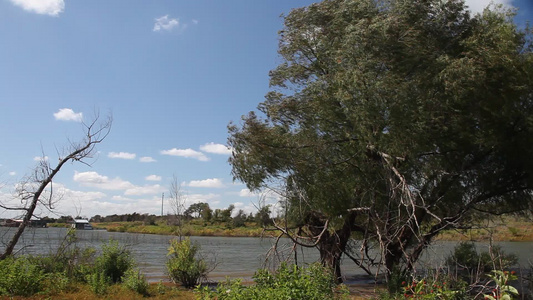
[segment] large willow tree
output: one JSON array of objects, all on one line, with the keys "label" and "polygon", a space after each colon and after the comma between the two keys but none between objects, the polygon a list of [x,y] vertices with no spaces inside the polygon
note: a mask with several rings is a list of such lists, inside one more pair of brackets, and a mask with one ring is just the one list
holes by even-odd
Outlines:
[{"label": "large willow tree", "polygon": [[513,14],[496,6],[472,17],[460,0],[329,0],[291,11],[280,34],[279,52],[283,62],[270,73],[271,90],[258,108],[260,113],[251,112],[243,118],[242,124],[230,124],[229,144],[235,149],[230,160],[235,178],[244,182],[253,190],[281,185],[287,222],[277,226],[296,241],[319,248],[323,263],[334,268],[340,277],[339,262],[351,237],[361,238],[360,253],[364,255],[369,245],[378,245],[381,253],[377,260],[389,274],[396,267],[411,270],[424,249],[441,230],[467,227],[486,214],[512,213],[531,209],[533,181],[533,57],[528,33],[517,29],[512,20]]}]

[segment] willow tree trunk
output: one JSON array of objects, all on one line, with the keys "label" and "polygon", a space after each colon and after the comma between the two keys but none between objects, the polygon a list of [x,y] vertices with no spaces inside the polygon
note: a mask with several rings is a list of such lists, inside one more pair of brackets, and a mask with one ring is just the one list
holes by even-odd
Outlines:
[{"label": "willow tree trunk", "polygon": [[350,213],[345,219],[343,226],[339,229],[334,231],[326,231],[322,233],[322,230],[326,224],[324,220],[315,215],[308,218],[310,232],[316,236],[320,236],[317,247],[319,251],[321,263],[332,270],[336,280],[339,284],[343,282],[341,269],[340,266],[342,255],[346,249],[347,244],[351,236],[353,226],[355,219],[355,213]]}]

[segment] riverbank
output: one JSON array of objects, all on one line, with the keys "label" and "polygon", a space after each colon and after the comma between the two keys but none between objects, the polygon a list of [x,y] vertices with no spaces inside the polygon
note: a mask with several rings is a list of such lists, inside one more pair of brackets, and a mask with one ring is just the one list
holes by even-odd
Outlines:
[{"label": "riverbank", "polygon": [[[275,231],[265,231],[255,223],[251,222],[247,223],[242,227],[232,227],[225,223],[212,224],[203,222],[198,220],[193,220],[184,224],[181,228],[160,223],[148,225],[138,221],[134,222],[116,222],[92,223],[94,228],[104,230],[111,232],[123,232],[147,234],[173,235],[196,236],[239,237],[255,237],[274,236],[278,233]],[[484,228],[465,230],[451,230],[445,231],[438,236],[435,240],[446,241],[464,241],[468,240],[475,241],[500,241],[523,242],[533,241],[533,221],[527,218],[502,217],[488,221],[484,224]],[[61,222],[60,224],[50,224],[51,227],[58,227],[69,226]]]},{"label": "riverbank", "polygon": [[529,218],[512,217],[508,216],[485,221],[485,223],[477,229],[461,230],[449,230],[439,234],[436,240],[445,241],[478,241],[482,242],[487,241],[496,241],[501,242],[505,241],[510,242],[529,242],[533,241],[533,220]]}]

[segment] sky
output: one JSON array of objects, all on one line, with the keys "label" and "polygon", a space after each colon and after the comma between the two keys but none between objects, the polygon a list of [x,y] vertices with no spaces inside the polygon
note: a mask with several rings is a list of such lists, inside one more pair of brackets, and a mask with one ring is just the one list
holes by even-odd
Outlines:
[{"label": "sky", "polygon": [[[260,1],[238,0],[213,1],[137,0],[100,0],[82,1],[60,0],[0,0],[0,199],[5,203],[13,203],[12,193],[15,185],[29,175],[39,160],[47,159],[53,167],[70,143],[83,139],[82,122],[90,122],[96,113],[103,117],[112,114],[113,122],[110,134],[97,148],[97,152],[87,165],[75,162],[66,164],[54,179],[54,194],[60,199],[53,211],[39,210],[38,214],[54,217],[64,215],[85,216],[137,213],[160,214],[162,198],[165,214],[171,212],[168,201],[168,191],[173,177],[178,178],[187,206],[196,202],[206,202],[214,209],[227,207],[232,204],[248,213],[256,210],[260,196],[249,192],[244,184],[233,181],[228,160],[231,150],[225,146],[228,138],[227,125],[231,122],[239,124],[241,116],[255,109],[268,91],[268,72],[282,62],[277,54],[278,38],[277,32],[282,29],[282,14],[287,14],[292,8],[306,6],[316,1],[306,0],[269,0]],[[497,0],[493,2],[518,8],[517,23],[523,24],[533,16],[533,0]],[[467,4],[475,12],[481,11],[490,0],[468,0]],[[16,217],[17,213],[0,209],[0,218]]]}]

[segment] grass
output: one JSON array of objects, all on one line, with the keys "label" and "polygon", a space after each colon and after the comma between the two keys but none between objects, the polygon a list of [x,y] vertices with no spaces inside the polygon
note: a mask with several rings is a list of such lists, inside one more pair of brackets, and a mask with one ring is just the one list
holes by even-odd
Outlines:
[{"label": "grass", "polygon": [[114,285],[110,286],[106,294],[101,296],[94,294],[86,284],[79,284],[67,292],[63,292],[58,294],[48,294],[36,295],[29,297],[11,297],[8,299],[60,299],[69,300],[112,299],[122,300],[137,299],[159,299],[163,300],[167,299],[188,300],[197,299],[193,291],[169,285],[151,284],[149,288],[149,296],[143,296],[128,289],[120,285]]},{"label": "grass", "polygon": [[520,242],[533,241],[533,223],[531,219],[509,216],[497,218],[488,220],[483,224],[485,228],[465,230],[453,230],[446,231],[440,234],[437,239],[447,241],[463,241],[467,240],[478,241],[487,241],[491,240],[496,241],[505,241]]},{"label": "grass", "polygon": [[[485,223],[486,228],[465,230],[451,230],[445,231],[438,236],[436,240],[451,241],[462,241],[466,240],[481,241],[487,241],[491,239],[494,241],[514,241],[518,242],[533,241],[533,223],[530,219],[507,216],[507,217],[496,218]],[[260,237],[266,234],[271,235],[276,235],[275,231],[264,232],[263,229],[252,222],[248,222],[245,227],[239,227],[233,228],[225,223],[218,223],[214,224],[206,223],[200,220],[192,220],[183,225],[181,231],[182,235],[189,236],[211,236],[234,237]],[[107,223],[93,223],[93,227],[99,229],[105,229],[111,232],[125,232],[150,234],[173,235],[178,234],[178,227],[161,223],[154,225],[144,225],[143,222],[109,222]]]},{"label": "grass", "polygon": [[[263,233],[263,228],[259,227],[254,223],[246,223],[246,227],[240,227],[232,228],[225,223],[211,224],[196,220],[193,220],[183,225],[181,229],[182,235],[189,236],[215,236],[238,237],[260,237]],[[107,222],[105,223],[92,223],[93,227],[97,229],[104,229],[111,232],[124,232],[150,234],[173,235],[177,234],[179,232],[177,226],[172,226],[162,223],[155,225],[146,225],[141,222]]]}]

